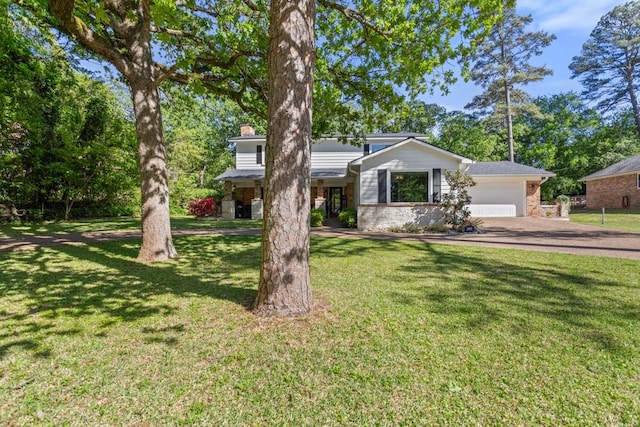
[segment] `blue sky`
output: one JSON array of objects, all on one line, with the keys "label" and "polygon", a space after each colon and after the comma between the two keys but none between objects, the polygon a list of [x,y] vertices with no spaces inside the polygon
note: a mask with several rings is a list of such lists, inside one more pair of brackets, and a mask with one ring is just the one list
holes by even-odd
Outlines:
[{"label": "blue sky", "polygon": [[[553,70],[554,74],[539,82],[534,83],[521,87],[532,96],[549,95],[564,92],[573,91],[579,93],[583,90],[580,82],[576,79],[571,79],[571,73],[568,67],[573,57],[580,53],[582,45],[588,38],[591,32],[602,16],[618,5],[627,3],[623,0],[517,0],[517,11],[519,15],[532,14],[533,22],[526,30],[533,31],[544,31],[553,34],[557,37],[541,56],[533,58],[531,62],[536,65],[544,65]],[[436,103],[450,110],[463,110],[465,104],[471,101],[474,95],[481,92],[481,88],[471,83],[461,82],[452,87],[449,96],[426,96],[422,98],[425,102]]]}]

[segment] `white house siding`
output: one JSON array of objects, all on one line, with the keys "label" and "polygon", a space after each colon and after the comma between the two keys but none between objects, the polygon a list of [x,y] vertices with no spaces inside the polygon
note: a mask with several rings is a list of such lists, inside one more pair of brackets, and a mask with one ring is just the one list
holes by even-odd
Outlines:
[{"label": "white house siding", "polygon": [[260,141],[256,140],[252,140],[248,141],[240,141],[236,143],[236,168],[240,170],[247,170],[264,169],[263,164],[256,164],[256,153],[258,144],[262,146],[263,163],[265,159],[265,149],[266,143],[264,140]]},{"label": "white house siding", "polygon": [[[312,143],[311,152],[311,167],[315,169],[336,169],[345,168],[347,163],[363,156],[363,148],[347,144],[343,144],[336,141],[320,141]],[[256,157],[257,145],[262,145],[263,164],[264,164],[266,141],[262,140],[245,140],[236,143],[236,168],[242,170],[261,169],[265,168],[262,164],[256,164]]]},{"label": "white house siding", "polygon": [[314,169],[336,169],[345,168],[347,163],[358,158],[362,157],[364,148],[348,144],[343,144],[337,141],[327,140],[312,143],[311,152],[311,167]]},{"label": "white house siding", "polygon": [[[441,196],[450,190],[444,176],[444,170],[458,170],[459,162],[455,159],[432,150],[414,145],[407,145],[391,150],[387,153],[381,152],[370,159],[363,160],[360,176],[360,204],[378,203],[378,170],[386,169],[388,173],[398,171],[414,172],[425,171],[429,172],[429,183],[430,189],[429,194],[433,193],[433,169],[441,169]],[[387,201],[391,198],[387,187]]]},{"label": "white house siding", "polygon": [[473,217],[501,217],[526,216],[526,180],[518,178],[474,177],[477,186],[469,188],[468,191],[472,199],[470,210]]}]

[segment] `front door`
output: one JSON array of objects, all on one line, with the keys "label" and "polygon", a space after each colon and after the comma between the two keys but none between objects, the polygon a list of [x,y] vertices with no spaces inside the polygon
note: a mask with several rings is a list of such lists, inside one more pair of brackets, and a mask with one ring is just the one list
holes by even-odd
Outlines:
[{"label": "front door", "polygon": [[342,208],[342,187],[329,187],[329,193],[328,204],[329,208],[328,217],[337,217]]}]

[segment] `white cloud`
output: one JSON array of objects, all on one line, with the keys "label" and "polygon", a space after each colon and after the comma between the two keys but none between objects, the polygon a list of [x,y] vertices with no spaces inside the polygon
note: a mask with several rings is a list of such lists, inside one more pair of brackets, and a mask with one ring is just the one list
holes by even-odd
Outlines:
[{"label": "white cloud", "polygon": [[591,32],[598,22],[600,18],[611,10],[616,6],[625,3],[625,0],[556,0],[552,2],[542,2],[539,0],[522,0],[517,2],[517,14],[531,14],[534,19],[533,25],[537,28],[553,33],[565,31],[587,35]]}]

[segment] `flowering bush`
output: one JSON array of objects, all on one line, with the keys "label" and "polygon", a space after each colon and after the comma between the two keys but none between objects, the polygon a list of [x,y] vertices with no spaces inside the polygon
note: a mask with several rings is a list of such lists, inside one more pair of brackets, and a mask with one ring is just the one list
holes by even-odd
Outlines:
[{"label": "flowering bush", "polygon": [[202,199],[196,200],[189,203],[188,207],[189,213],[198,217],[209,216],[213,214],[216,209],[216,205],[214,199],[210,197]]}]

